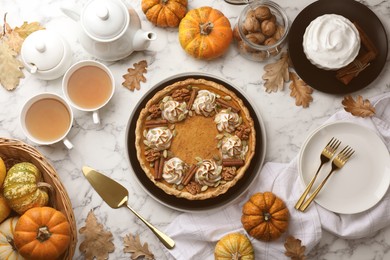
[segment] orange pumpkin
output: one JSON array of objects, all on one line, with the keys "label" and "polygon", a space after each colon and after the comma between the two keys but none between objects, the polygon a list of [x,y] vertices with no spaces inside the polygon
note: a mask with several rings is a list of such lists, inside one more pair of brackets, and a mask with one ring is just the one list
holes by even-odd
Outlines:
[{"label": "orange pumpkin", "polygon": [[63,254],[70,244],[70,225],[63,213],[51,207],[36,207],[28,210],[20,217],[16,225],[14,235],[14,243],[20,254],[27,259],[38,260],[57,259],[62,254]]},{"label": "orange pumpkin", "polygon": [[161,27],[177,27],[184,16],[187,12],[187,7],[188,3],[187,0],[142,0],[141,6],[143,11],[145,14],[147,19],[155,25]]},{"label": "orange pumpkin", "polygon": [[224,54],[227,50],[232,40],[232,31],[230,23],[223,13],[216,9],[207,6],[194,9],[189,11],[181,21],[179,27],[179,40],[182,47],[188,54],[196,58],[208,60],[216,58]]},{"label": "orange pumpkin", "polygon": [[214,260],[230,260],[234,259],[247,260],[254,260],[255,256],[253,247],[250,241],[247,236],[240,233],[230,233],[221,238],[217,243],[214,250]]},{"label": "orange pumpkin", "polygon": [[289,221],[289,213],[288,209],[283,201],[270,192],[266,192],[262,193],[257,193],[251,196],[249,200],[244,205],[242,211],[243,214],[241,219],[244,229],[253,237],[260,240],[267,241],[275,240],[278,238],[287,230]]}]

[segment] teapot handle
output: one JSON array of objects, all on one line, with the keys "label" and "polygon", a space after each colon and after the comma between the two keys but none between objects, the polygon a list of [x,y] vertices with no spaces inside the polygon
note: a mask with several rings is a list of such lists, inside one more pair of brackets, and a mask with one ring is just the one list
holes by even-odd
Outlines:
[{"label": "teapot handle", "polygon": [[76,6],[77,5],[73,5],[69,3],[65,3],[64,5],[60,7],[61,11],[66,15],[75,21],[79,21],[80,19],[80,13],[76,10],[80,10],[81,9]]}]

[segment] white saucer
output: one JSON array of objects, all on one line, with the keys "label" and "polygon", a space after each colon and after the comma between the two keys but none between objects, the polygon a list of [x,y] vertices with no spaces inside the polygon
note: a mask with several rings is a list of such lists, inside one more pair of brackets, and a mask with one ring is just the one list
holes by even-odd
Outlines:
[{"label": "white saucer", "polygon": [[[361,125],[351,122],[341,121],[322,126],[313,132],[307,139],[303,145],[300,152],[298,164],[301,179],[306,186],[314,175],[320,164],[320,155],[322,150],[332,137],[339,139],[341,144],[337,152],[347,145],[351,146],[355,150],[355,154],[351,158],[340,170],[335,171],[317,196],[315,202],[327,209],[336,213],[351,214],[362,212],[372,207],[381,200],[388,188],[390,181],[390,155],[385,145],[378,135],[370,129]],[[312,192],[330,171],[331,163],[329,162],[323,166],[311,191]]]}]

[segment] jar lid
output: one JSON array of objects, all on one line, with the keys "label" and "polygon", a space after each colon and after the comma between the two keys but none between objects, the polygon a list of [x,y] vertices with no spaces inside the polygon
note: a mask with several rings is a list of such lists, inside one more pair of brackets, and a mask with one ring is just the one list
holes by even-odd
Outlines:
[{"label": "jar lid", "polygon": [[26,66],[30,68],[33,72],[35,70],[44,71],[52,69],[58,65],[59,65],[63,58],[65,52],[64,47],[63,41],[60,36],[54,33],[50,32],[46,30],[40,30],[30,34],[24,41],[21,50],[21,56]]},{"label": "jar lid", "polygon": [[116,0],[93,0],[88,3],[84,8],[81,17],[81,23],[87,35],[96,40],[101,41],[110,41],[120,37],[125,31],[129,22],[129,15],[127,7],[121,2]]}]

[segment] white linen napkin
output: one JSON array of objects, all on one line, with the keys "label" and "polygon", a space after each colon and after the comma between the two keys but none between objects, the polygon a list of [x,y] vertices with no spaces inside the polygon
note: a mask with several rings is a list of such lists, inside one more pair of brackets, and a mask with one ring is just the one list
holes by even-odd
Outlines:
[{"label": "white linen napkin", "polygon": [[[288,231],[277,240],[272,242],[264,242],[254,239],[248,235],[255,249],[256,259],[289,259],[284,254],[284,243],[287,235],[291,235],[301,240],[306,247],[307,253],[321,240],[322,228],[338,236],[345,238],[359,238],[371,235],[390,223],[390,190],[388,190],[384,197],[376,206],[362,213],[349,215],[337,214],[329,211],[314,203],[303,213],[293,208],[305,188],[299,178],[297,163],[298,155],[289,164],[273,163],[266,163],[252,185],[237,201],[223,209],[199,213],[182,213],[168,225],[165,231],[177,243],[173,250],[164,250],[168,259],[189,260],[203,260],[214,259],[213,253],[216,242],[225,235],[232,232],[246,233],[241,224],[241,210],[243,205],[253,193],[271,191],[285,202],[290,212],[290,219]],[[342,110],[333,115],[325,123],[344,120],[358,123],[375,130],[385,143],[388,149],[390,148],[390,92],[370,100],[376,109],[376,117],[366,118],[357,118]]]}]

